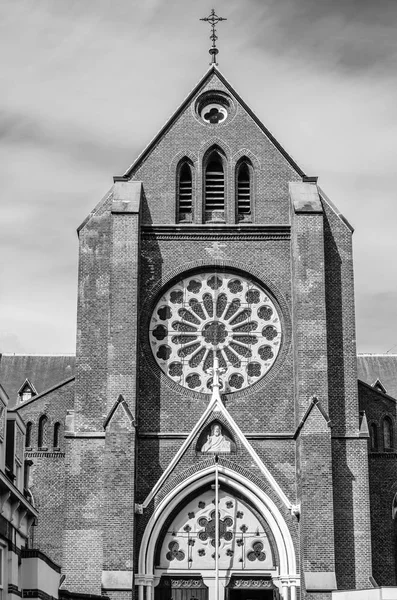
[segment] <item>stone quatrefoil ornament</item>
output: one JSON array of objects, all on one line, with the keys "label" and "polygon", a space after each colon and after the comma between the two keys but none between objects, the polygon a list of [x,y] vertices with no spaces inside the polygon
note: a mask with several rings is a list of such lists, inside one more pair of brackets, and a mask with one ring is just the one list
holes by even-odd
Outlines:
[{"label": "stone quatrefoil ornament", "polygon": [[[204,517],[200,517],[198,520],[198,526],[205,528],[198,533],[199,540],[203,541],[210,539],[211,545],[215,547],[215,509],[210,514],[210,518]],[[224,519],[219,519],[219,545],[222,538],[226,541],[231,541],[233,538],[233,532],[227,529],[233,526],[233,521],[231,517],[226,516]]]},{"label": "stone quatrefoil ornament", "polygon": [[177,383],[194,391],[210,394],[212,390],[212,377],[210,369],[213,365],[215,352],[223,372],[220,386],[223,392],[232,392],[244,389],[262,378],[272,366],[279,352],[282,333],[280,319],[275,305],[264,290],[256,283],[233,273],[199,273],[182,279],[165,292],[158,302],[151,319],[149,337],[155,360],[166,375]]}]

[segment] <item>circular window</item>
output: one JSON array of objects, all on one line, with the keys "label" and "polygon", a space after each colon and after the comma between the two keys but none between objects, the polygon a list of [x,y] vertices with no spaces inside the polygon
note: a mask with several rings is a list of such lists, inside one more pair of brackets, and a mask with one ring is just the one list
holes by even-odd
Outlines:
[{"label": "circular window", "polygon": [[210,371],[216,353],[222,373],[220,377],[222,391],[234,392],[245,388],[262,378],[273,364],[279,351],[281,339],[281,324],[275,305],[263,289],[251,280],[227,272],[219,273],[205,272],[182,279],[171,287],[160,299],[152,315],[149,334],[151,347],[156,361],[167,376],[184,387],[203,393],[212,393],[212,376]]},{"label": "circular window", "polygon": [[198,98],[196,105],[197,114],[205,123],[214,124],[223,123],[227,118],[231,109],[231,104],[229,98],[224,94],[220,92],[207,92]]}]

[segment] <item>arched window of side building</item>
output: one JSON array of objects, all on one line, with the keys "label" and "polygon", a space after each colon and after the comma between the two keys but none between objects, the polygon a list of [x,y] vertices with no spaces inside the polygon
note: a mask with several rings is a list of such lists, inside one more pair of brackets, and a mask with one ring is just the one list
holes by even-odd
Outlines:
[{"label": "arched window of side building", "polygon": [[378,449],[378,429],[376,424],[372,423],[370,427],[370,450],[373,451],[377,451]]},{"label": "arched window of side building", "polygon": [[192,166],[188,160],[189,159],[183,159],[179,164],[177,171],[177,219],[180,223],[184,221],[191,222],[192,220],[193,204],[193,187]]},{"label": "arched window of side building", "polygon": [[46,442],[47,434],[47,426],[48,420],[46,416],[42,415],[39,420],[38,433],[38,446],[39,448],[43,448],[47,446]]},{"label": "arched window of side building", "polygon": [[32,422],[28,422],[26,425],[25,443],[25,447],[28,448],[32,446]]},{"label": "arched window of side building", "polygon": [[386,416],[383,420],[383,441],[384,449],[385,451],[393,449],[394,445],[393,436],[393,427],[392,422],[390,418]]},{"label": "arched window of side building", "polygon": [[59,448],[60,446],[60,423],[58,422],[56,423],[55,423],[54,427],[53,444],[54,448]]}]

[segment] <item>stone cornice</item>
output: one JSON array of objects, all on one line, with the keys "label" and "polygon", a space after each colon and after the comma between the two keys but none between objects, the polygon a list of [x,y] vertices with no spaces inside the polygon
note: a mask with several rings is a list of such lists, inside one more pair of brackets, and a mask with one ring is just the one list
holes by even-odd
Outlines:
[{"label": "stone cornice", "polygon": [[287,224],[270,225],[238,224],[234,225],[196,224],[173,225],[163,224],[142,226],[141,231],[144,238],[168,239],[211,240],[249,239],[253,241],[257,239],[290,239],[291,231],[291,226]]}]

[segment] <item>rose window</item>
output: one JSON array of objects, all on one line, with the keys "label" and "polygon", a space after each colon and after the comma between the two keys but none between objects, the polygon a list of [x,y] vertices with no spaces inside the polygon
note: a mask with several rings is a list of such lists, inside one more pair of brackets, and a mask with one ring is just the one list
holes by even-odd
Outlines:
[{"label": "rose window", "polygon": [[162,296],[153,313],[150,325],[150,342],[155,359],[163,371],[173,380],[183,386],[202,393],[211,393],[212,376],[209,370],[213,365],[215,352],[222,370],[221,387],[223,391],[233,392],[245,388],[263,377],[275,361],[280,348],[281,336],[280,320],[275,305],[263,289],[251,281],[232,273],[202,273],[180,280]]}]

